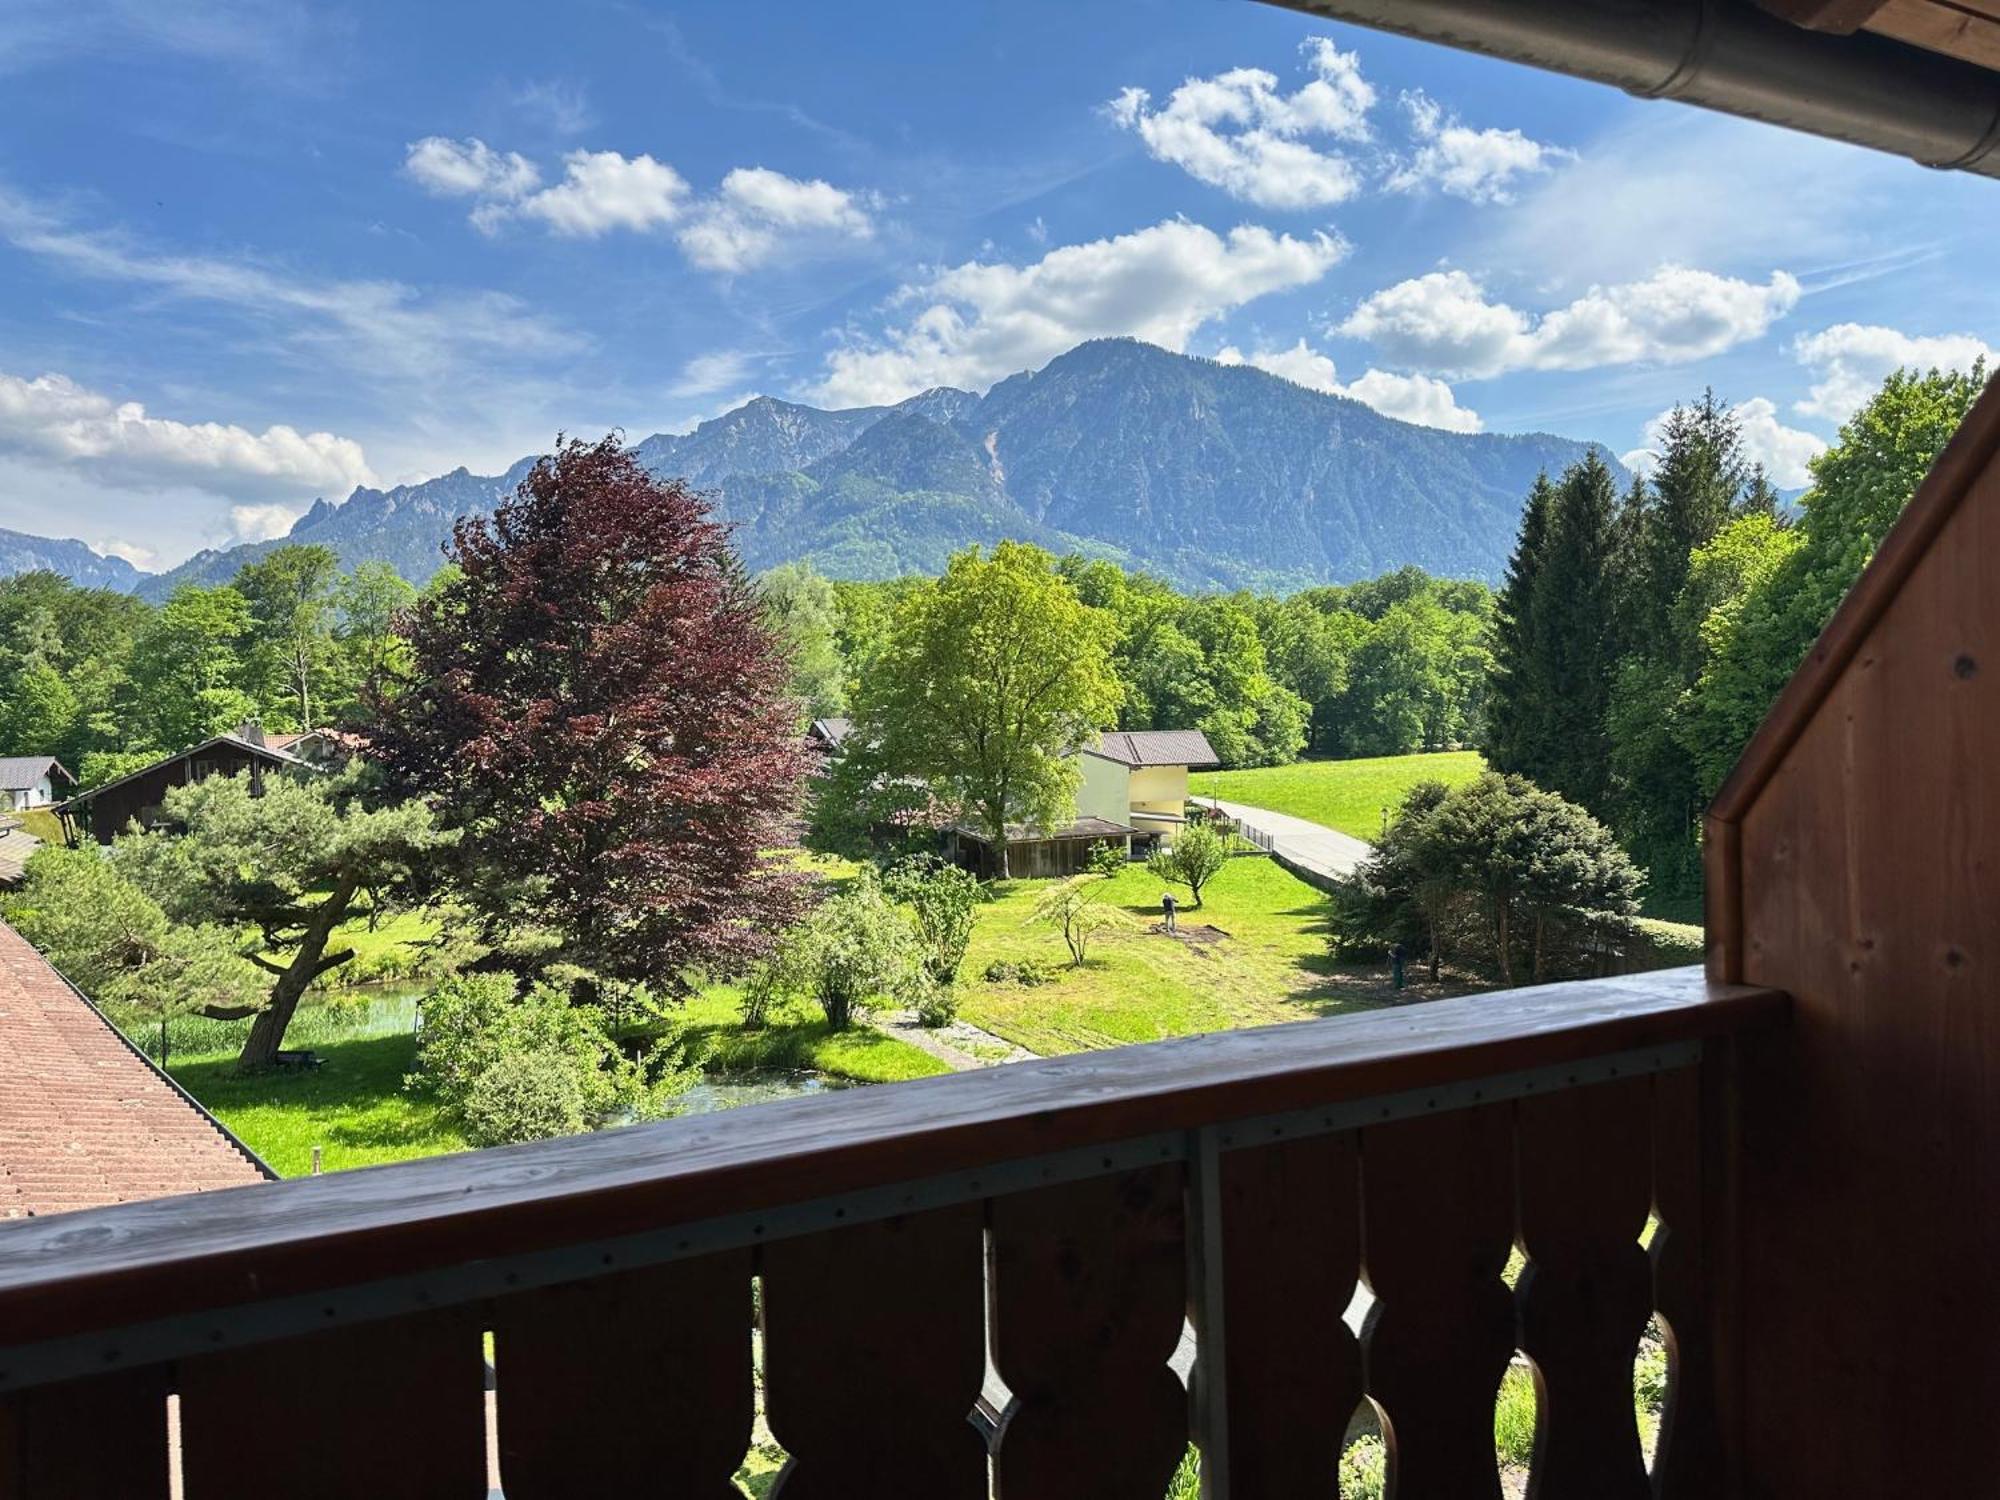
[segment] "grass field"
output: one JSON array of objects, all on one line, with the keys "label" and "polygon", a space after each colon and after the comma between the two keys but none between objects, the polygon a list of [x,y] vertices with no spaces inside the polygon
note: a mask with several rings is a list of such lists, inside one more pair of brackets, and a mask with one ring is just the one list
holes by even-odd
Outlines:
[{"label": "grass field", "polygon": [[1190,781],[1193,794],[1241,802],[1320,823],[1369,841],[1380,835],[1385,810],[1394,810],[1412,785],[1431,778],[1455,785],[1472,780],[1485,768],[1482,758],[1475,750],[1340,761],[1303,761],[1288,766],[1194,773]]},{"label": "grass field", "polygon": [[[1149,930],[1159,920],[1160,883],[1141,866],[1130,866],[1106,884],[1102,898],[1122,911],[1126,925],[1097,939],[1086,967],[1071,970],[1060,933],[1030,920],[1033,904],[1046,882],[1017,882],[997,887],[997,899],[982,910],[961,978],[961,1017],[1041,1055],[1057,1054],[1238,1027],[1314,1018],[1371,1008],[1391,998],[1386,973],[1367,967],[1335,965],[1327,953],[1324,898],[1267,858],[1243,857],[1232,860],[1207,888],[1202,910],[1182,910],[1182,927],[1207,924],[1228,934],[1213,943],[1183,942]],[[982,977],[994,963],[1047,965],[1051,980],[1034,986]],[[1413,985],[1401,998],[1429,998],[1439,992]]]}]

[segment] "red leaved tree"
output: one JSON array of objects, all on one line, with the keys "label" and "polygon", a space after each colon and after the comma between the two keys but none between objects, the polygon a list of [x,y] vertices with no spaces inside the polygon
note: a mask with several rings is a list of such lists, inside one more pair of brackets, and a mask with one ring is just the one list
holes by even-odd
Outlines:
[{"label": "red leaved tree", "polygon": [[572,441],[542,460],[490,518],[461,518],[447,552],[456,567],[406,618],[413,664],[399,692],[377,703],[373,751],[391,774],[429,801],[440,823],[463,831],[449,875],[496,940],[539,933],[555,940],[538,961],[572,962],[602,978],[645,982],[672,992],[696,972],[726,972],[759,955],[809,904],[809,881],[772,852],[791,842],[809,765],[787,689],[788,665],[720,524],[682,483],[656,481],[610,437],[592,446]]}]

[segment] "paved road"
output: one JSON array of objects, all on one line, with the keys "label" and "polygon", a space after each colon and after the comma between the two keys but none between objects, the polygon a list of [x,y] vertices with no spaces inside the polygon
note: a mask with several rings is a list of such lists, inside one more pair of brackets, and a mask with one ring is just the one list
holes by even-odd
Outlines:
[{"label": "paved road", "polygon": [[1361,840],[1325,826],[1304,819],[1232,801],[1204,797],[1192,799],[1214,807],[1236,820],[1246,830],[1262,835],[1276,851],[1290,861],[1331,879],[1351,873],[1371,853],[1371,846]]}]

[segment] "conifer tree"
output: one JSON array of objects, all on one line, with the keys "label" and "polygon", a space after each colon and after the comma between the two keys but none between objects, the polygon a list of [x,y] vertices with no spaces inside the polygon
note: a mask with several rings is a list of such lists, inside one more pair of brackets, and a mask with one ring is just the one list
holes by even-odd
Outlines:
[{"label": "conifer tree", "polygon": [[1533,648],[1536,595],[1542,580],[1549,519],[1556,493],[1545,471],[1537,477],[1524,506],[1516,542],[1496,604],[1492,636],[1493,664],[1489,688],[1486,745],[1487,758],[1500,770],[1528,773],[1530,765],[1546,760],[1545,747],[1549,710],[1548,686]]},{"label": "conifer tree", "polygon": [[1547,684],[1547,749],[1521,770],[1539,785],[1594,809],[1605,803],[1607,746],[1606,717],[1614,664],[1611,652],[1615,622],[1612,572],[1618,505],[1615,482],[1602,457],[1594,450],[1564,473],[1556,489],[1531,620],[1530,657],[1539,680]]}]

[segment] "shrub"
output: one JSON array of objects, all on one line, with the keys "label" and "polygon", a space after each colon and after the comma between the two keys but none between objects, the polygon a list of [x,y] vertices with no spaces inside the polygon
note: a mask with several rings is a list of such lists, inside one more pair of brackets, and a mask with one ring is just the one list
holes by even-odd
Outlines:
[{"label": "shrub", "polygon": [[1117,876],[1130,861],[1125,850],[1113,841],[1105,840],[1093,845],[1089,854],[1088,866],[1090,873],[1108,878]]},{"label": "shrub", "polygon": [[1386,1493],[1386,1448],[1381,1437],[1368,1434],[1357,1438],[1342,1454],[1338,1471],[1338,1492],[1344,1500],[1382,1500]]},{"label": "shrub", "polygon": [[[545,982],[520,993],[512,975],[480,972],[451,979],[436,986],[422,1004],[416,1071],[407,1086],[430,1089],[476,1141],[481,1131],[563,1133],[610,1122],[654,1118],[672,1112],[672,1099],[692,1083],[699,1072],[671,1026],[641,1057],[628,1057],[615,1039],[599,1005],[572,1003],[568,988]],[[531,1133],[506,1135],[508,1139],[538,1138]],[[552,1081],[559,1070],[566,1081]]]},{"label": "shrub", "polygon": [[570,1056],[545,1049],[503,1055],[473,1079],[460,1108],[467,1138],[473,1145],[484,1147],[579,1133],[587,1127],[583,1091]]},{"label": "shrub", "polygon": [[843,1030],[865,1015],[877,997],[887,996],[900,1003],[913,1004],[920,998],[925,981],[924,951],[913,924],[903,911],[888,902],[877,879],[865,875],[854,887],[826,901],[811,917],[788,931],[777,952],[746,987],[745,1016],[761,1018],[773,999],[798,994],[818,1002],[832,1030]]},{"label": "shrub", "polygon": [[929,854],[904,860],[893,867],[883,881],[884,893],[908,911],[923,949],[922,960],[929,978],[940,988],[955,983],[973,932],[977,905],[985,898],[977,879],[968,871]]},{"label": "shrub", "polygon": [[957,994],[953,987],[934,983],[923,986],[916,999],[915,1014],[921,1026],[932,1029],[948,1025],[955,1019],[957,1011]]},{"label": "shrub", "polygon": [[988,965],[983,976],[989,983],[1011,983],[1030,988],[1054,982],[1056,975],[1045,965],[1032,961],[1012,961],[996,960]]},{"label": "shrub", "polygon": [[1164,1500],[1200,1500],[1201,1491],[1199,1450],[1191,1444],[1186,1449],[1180,1462],[1170,1480]]}]

